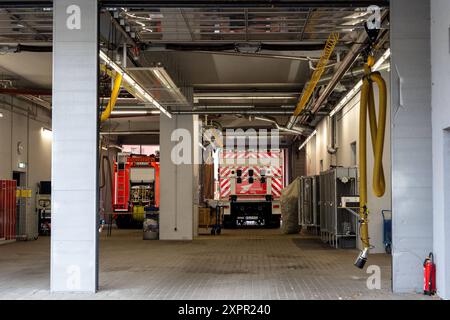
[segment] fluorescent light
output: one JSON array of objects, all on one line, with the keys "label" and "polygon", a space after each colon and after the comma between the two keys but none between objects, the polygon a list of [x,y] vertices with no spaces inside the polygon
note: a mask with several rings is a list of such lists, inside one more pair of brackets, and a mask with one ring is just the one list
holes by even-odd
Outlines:
[{"label": "fluorescent light", "polygon": [[306,138],[306,139],[299,148],[298,150],[301,150],[310,140],[313,136],[317,134],[317,130],[314,130],[311,134],[311,135]]},{"label": "fluorescent light", "polygon": [[294,96],[195,96],[196,101],[197,100],[270,100],[289,99],[296,99],[296,97]]},{"label": "fluorescent light", "polygon": [[385,61],[389,58],[391,53],[390,48],[388,48],[382,56],[374,64],[372,69],[375,71],[377,71]]},{"label": "fluorescent light", "polygon": [[150,93],[149,93],[143,88],[123,69],[107,56],[104,52],[100,50],[99,54],[101,59],[109,66],[119,73],[123,76],[123,80],[129,84],[137,93],[142,99],[153,104],[157,108],[163,113],[170,118],[172,118],[172,115],[153,98]]},{"label": "fluorescent light", "polygon": [[[334,109],[330,112],[329,116],[332,116],[342,109],[356,94],[358,94],[361,88],[363,83],[360,79],[356,84],[339,102]],[[389,58],[390,54],[390,49],[387,49],[383,55],[376,61],[372,68],[372,70],[377,71],[381,70],[382,67],[385,61]]]},{"label": "fluorescent light", "polygon": [[44,127],[42,127],[41,132],[41,134],[43,138],[51,140],[52,138],[52,130]]},{"label": "fluorescent light", "polygon": [[151,70],[161,84],[167,89],[174,95],[175,95],[178,100],[187,103],[186,99],[165,69],[162,67],[152,67]]},{"label": "fluorescent light", "polygon": [[4,114],[0,112],[0,118],[3,118],[4,116]]}]

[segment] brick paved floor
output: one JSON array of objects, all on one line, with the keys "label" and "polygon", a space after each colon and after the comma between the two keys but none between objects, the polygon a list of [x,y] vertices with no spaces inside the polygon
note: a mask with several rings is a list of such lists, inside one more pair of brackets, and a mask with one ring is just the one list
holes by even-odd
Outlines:
[{"label": "brick paved floor", "polygon": [[15,243],[0,246],[0,299],[424,299],[423,294],[393,294],[390,290],[390,256],[382,254],[371,255],[369,263],[380,266],[382,277],[382,290],[368,290],[366,286],[367,273],[352,266],[358,251],[331,249],[312,236],[304,235],[283,235],[277,230],[250,229],[246,230],[225,230],[221,236],[201,236],[193,241],[142,241],[140,230],[113,230],[113,237],[107,238],[102,233],[100,244],[100,291],[96,294],[49,294],[49,238],[42,237],[36,241]]}]

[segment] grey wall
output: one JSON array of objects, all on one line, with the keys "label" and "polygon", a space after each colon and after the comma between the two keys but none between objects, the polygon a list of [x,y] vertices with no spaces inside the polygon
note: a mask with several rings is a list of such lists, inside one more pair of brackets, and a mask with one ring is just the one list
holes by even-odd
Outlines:
[{"label": "grey wall", "polygon": [[393,291],[398,292],[422,291],[423,282],[423,260],[433,247],[432,158],[430,88],[430,2],[422,0],[393,0],[391,4],[391,67],[392,71],[391,94],[392,186],[393,230]]},{"label": "grey wall", "polygon": [[433,250],[437,267],[437,288],[439,296],[446,299],[450,299],[450,180],[450,96],[449,92],[450,84],[450,49],[449,37],[450,15],[450,2],[446,0],[433,0],[431,4],[431,56],[432,78],[432,126],[433,148]]},{"label": "grey wall", "polygon": [[[33,239],[37,234],[37,216],[35,212],[35,197],[38,182],[44,180],[50,180],[51,176],[51,137],[50,139],[42,134],[42,127],[51,128],[51,119],[48,112],[11,96],[0,95],[0,112],[4,115],[0,120],[0,179],[12,179],[12,171],[18,171],[25,172],[27,177],[27,186],[32,189],[32,197],[30,200],[30,208],[27,213],[27,234],[29,239]],[[20,155],[17,151],[17,144],[21,140],[24,149]],[[27,164],[27,169],[22,169],[18,168],[18,162],[23,162]]]}]

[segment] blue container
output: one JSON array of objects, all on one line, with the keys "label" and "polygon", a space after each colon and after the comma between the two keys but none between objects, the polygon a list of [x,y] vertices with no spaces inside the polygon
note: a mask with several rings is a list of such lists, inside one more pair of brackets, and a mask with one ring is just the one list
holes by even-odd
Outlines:
[{"label": "blue container", "polygon": [[383,210],[381,211],[383,218],[383,234],[385,249],[386,253],[391,254],[392,250],[392,211],[390,210]]}]

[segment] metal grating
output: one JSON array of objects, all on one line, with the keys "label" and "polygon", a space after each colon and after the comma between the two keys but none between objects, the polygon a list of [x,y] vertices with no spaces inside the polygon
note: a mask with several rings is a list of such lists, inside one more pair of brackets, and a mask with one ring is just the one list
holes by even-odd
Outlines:
[{"label": "metal grating", "polygon": [[25,9],[17,8],[12,9],[0,8],[0,41],[4,43],[10,42],[14,43],[39,42],[51,42],[52,38],[53,20],[53,12],[51,8],[29,8]]},{"label": "metal grating", "polygon": [[168,9],[148,9],[144,10],[130,9],[124,9],[119,13],[119,17],[130,26],[131,31],[143,42],[206,41],[243,41],[247,42],[270,41],[302,41],[325,42],[331,32],[339,32],[344,36],[362,28],[367,15],[366,8],[230,8],[202,9],[186,8]]}]

